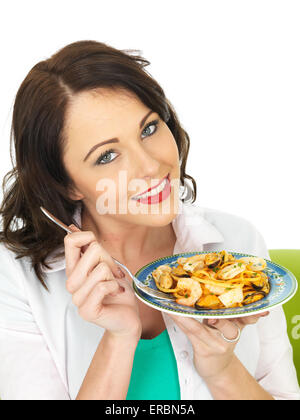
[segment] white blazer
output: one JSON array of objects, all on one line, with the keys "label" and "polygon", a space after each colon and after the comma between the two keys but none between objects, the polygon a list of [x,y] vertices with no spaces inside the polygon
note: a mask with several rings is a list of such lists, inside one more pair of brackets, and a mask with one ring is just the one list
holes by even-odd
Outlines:
[{"label": "white blazer", "polygon": [[[105,330],[82,319],[72,301],[72,296],[66,289],[65,258],[56,261],[50,254],[47,259],[52,268],[43,270],[48,274],[46,280],[50,293],[46,291],[38,280],[30,264],[29,258],[15,259],[15,254],[0,243],[0,397],[5,400],[75,400],[95,352]],[[300,393],[295,369],[292,358],[292,348],[288,338],[286,321],[282,307],[271,310],[269,317],[260,319],[257,324],[248,326],[243,330],[241,339],[235,350],[237,356],[252,375],[274,398],[285,400],[300,399]],[[242,252],[270,259],[266,245],[261,235],[250,222],[240,217],[212,209],[202,208],[194,204],[184,203],[181,211],[172,222],[177,239],[173,253],[204,251],[219,251],[225,249],[230,252]],[[206,385],[197,372],[193,364],[193,349],[187,337],[176,325],[167,313],[162,313],[173,348],[177,363],[181,395],[181,400],[210,400],[212,397]],[[81,212],[79,206],[73,216],[81,227]]]}]

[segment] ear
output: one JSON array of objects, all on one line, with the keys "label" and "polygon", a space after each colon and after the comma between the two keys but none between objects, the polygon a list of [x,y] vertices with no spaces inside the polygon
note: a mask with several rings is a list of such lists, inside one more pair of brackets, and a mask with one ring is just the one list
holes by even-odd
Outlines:
[{"label": "ear", "polygon": [[69,198],[70,198],[74,201],[78,201],[83,199],[84,197],[85,196],[76,189],[72,188],[70,188],[68,194]]}]

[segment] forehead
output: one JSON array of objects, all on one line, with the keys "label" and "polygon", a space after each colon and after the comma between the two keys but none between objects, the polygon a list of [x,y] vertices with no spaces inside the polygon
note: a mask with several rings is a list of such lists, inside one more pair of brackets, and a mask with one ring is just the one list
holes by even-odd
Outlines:
[{"label": "forehead", "polygon": [[132,92],[120,89],[119,90],[105,89],[97,89],[97,90],[82,92],[73,97],[69,104],[66,116],[66,128],[71,129],[75,126],[84,124],[95,123],[103,125],[107,122],[121,119],[127,117],[133,113],[138,114],[142,113],[146,108],[136,95]]},{"label": "forehead", "polygon": [[130,132],[144,116],[148,109],[133,92],[122,89],[106,89],[102,88],[100,89],[87,91],[76,94],[71,99],[67,109],[64,128],[65,140],[65,152],[75,148],[77,152],[82,154],[83,150],[99,141],[114,137],[122,137],[126,132]]}]

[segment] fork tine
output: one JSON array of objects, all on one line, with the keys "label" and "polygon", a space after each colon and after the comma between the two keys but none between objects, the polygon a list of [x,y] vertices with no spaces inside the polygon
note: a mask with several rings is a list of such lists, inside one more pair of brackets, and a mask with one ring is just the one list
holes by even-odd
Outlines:
[{"label": "fork tine", "polygon": [[173,301],[175,299],[166,293],[159,291],[154,290],[146,286],[140,286],[136,284],[135,284],[138,289],[146,293],[151,296],[161,299]]},{"label": "fork tine", "polygon": [[173,298],[166,293],[157,290],[151,289],[151,288],[147,286],[133,275],[127,267],[114,258],[112,257],[115,262],[124,269],[125,269],[134,282],[137,288],[141,290],[151,296],[162,299],[169,300],[174,300],[174,298]]}]

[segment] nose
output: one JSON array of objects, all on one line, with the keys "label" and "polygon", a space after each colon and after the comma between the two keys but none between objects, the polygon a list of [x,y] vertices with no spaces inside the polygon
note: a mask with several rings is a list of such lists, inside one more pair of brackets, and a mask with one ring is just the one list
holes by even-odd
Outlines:
[{"label": "nose", "polygon": [[162,175],[160,170],[161,164],[157,158],[152,155],[141,146],[137,146],[134,151],[134,156],[132,160],[133,171],[136,175],[136,178],[140,179],[144,179],[146,181],[153,179],[157,176],[158,177]]}]

